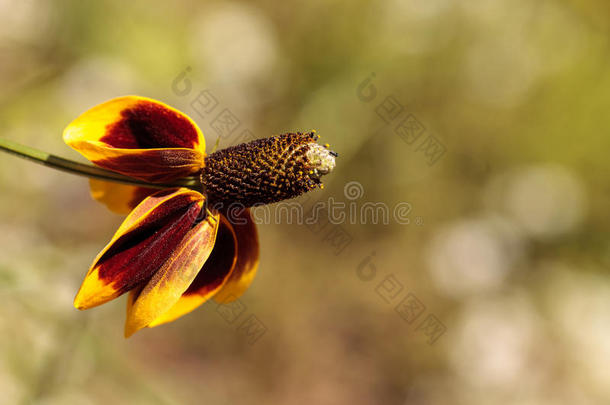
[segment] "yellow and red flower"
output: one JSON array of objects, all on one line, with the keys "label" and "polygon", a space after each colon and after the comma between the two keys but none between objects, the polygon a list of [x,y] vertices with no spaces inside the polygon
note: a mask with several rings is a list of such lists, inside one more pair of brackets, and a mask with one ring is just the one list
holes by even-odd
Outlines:
[{"label": "yellow and red flower", "polygon": [[[195,123],[184,114],[160,102],[143,97],[127,96],[111,100],[86,111],[66,128],[63,135],[65,142],[99,167],[151,184],[166,183],[189,176],[198,176],[200,189],[179,187],[160,190],[154,188],[118,184],[97,180],[90,180],[92,196],[117,213],[129,213],[111,240],[93,262],[75,298],[74,304],[79,310],[94,307],[129,292],[125,330],[126,337],[145,327],[153,327],[173,320],[193,310],[212,297],[221,304],[238,299],[250,285],[256,273],[259,261],[259,245],[256,227],[248,207],[292,197],[320,185],[319,177],[334,168],[334,153],[315,143],[316,136],[312,134],[288,134],[257,141],[206,155],[204,137]],[[242,209],[232,210],[229,217],[226,204],[239,203]],[[225,205],[208,209],[211,203]]]}]

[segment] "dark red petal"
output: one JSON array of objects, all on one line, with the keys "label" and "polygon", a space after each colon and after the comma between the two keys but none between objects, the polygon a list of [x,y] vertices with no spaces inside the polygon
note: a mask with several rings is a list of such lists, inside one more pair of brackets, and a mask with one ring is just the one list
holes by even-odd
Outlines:
[{"label": "dark red petal", "polygon": [[174,320],[192,311],[198,307],[220,290],[232,272],[236,262],[237,244],[237,240],[230,224],[224,217],[221,217],[215,244],[213,250],[205,263],[195,278],[184,292],[178,301],[168,310],[148,324],[149,327],[157,326]]},{"label": "dark red petal", "polygon": [[154,273],[171,257],[175,249],[198,221],[203,205],[203,195],[187,189],[174,189],[158,192],[143,200],[125,220],[111,241],[97,258],[88,273],[75,300],[75,306],[80,309],[84,309],[101,304],[126,292],[138,285],[149,280]]},{"label": "dark red petal", "polygon": [[100,279],[114,282],[115,286],[122,286],[118,289],[121,293],[130,290],[134,285],[147,280],[162,265],[192,226],[194,218],[198,215],[200,207],[185,195],[174,199],[146,218],[140,226],[132,231],[120,237],[105,253],[98,261]]},{"label": "dark red petal", "polygon": [[197,131],[189,119],[159,103],[146,100],[141,100],[136,104],[121,111],[121,118],[118,122],[108,125],[106,134],[99,139],[114,148],[135,149],[166,148],[189,148],[194,149],[198,146],[199,138]]},{"label": "dark red petal", "polygon": [[134,96],[126,96],[113,99],[91,108],[68,125],[63,134],[64,141],[88,159],[101,167],[146,181],[161,182],[193,174],[201,170],[204,164],[205,148],[205,141],[199,128],[189,117],[174,108],[155,100]]},{"label": "dark red petal", "polygon": [[235,262],[237,248],[233,233],[223,221],[220,226],[218,232],[215,245],[210,256],[194,280],[184,294],[188,295],[192,294],[205,295],[217,289],[225,281]]},{"label": "dark red petal", "polygon": [[125,154],[97,159],[91,159],[92,162],[101,167],[126,175],[152,182],[158,182],[169,181],[174,179],[191,175],[202,167],[202,154],[196,150],[186,149],[155,149],[151,150],[143,149],[137,153]]},{"label": "dark red petal", "polygon": [[239,298],[250,286],[257,272],[259,261],[259,241],[256,226],[249,209],[243,210],[235,210],[230,213],[231,220],[233,223],[233,228],[237,239],[238,253],[237,260],[233,270],[229,278],[222,288],[214,296],[214,301],[221,303],[229,303]]}]

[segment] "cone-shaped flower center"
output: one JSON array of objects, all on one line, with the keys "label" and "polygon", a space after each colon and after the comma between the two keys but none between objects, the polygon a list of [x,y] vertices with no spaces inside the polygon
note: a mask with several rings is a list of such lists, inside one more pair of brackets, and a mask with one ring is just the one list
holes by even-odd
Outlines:
[{"label": "cone-shaped flower center", "polygon": [[246,207],[271,203],[295,197],[321,185],[321,176],[330,173],[335,165],[335,153],[316,143],[318,136],[311,132],[309,133],[290,133],[253,141],[224,149],[206,156],[204,168],[200,176],[203,188],[211,206],[221,203],[225,209],[232,203],[241,204]]}]

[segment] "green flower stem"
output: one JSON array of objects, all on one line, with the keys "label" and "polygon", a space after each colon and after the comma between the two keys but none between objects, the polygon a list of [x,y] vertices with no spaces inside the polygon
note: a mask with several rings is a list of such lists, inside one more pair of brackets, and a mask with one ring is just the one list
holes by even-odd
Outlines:
[{"label": "green flower stem", "polygon": [[39,164],[69,173],[91,178],[130,185],[161,189],[181,187],[191,188],[196,190],[200,188],[198,179],[194,177],[190,177],[177,180],[171,183],[151,183],[139,180],[97,167],[72,161],[13,142],[6,139],[0,138],[0,150]]}]

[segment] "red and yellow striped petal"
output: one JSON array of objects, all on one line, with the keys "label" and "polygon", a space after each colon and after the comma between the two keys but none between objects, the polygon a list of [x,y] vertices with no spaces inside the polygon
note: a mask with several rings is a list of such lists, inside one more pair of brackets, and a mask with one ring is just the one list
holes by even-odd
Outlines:
[{"label": "red and yellow striped petal", "polygon": [[158,189],[128,185],[93,179],[89,179],[91,197],[105,205],[112,211],[119,214],[128,214],[147,197],[159,191]]},{"label": "red and yellow striped petal", "polygon": [[161,268],[179,246],[185,237],[198,221],[205,199],[200,193],[183,188],[157,192],[143,200],[126,218],[109,243],[97,257],[87,274],[74,301],[75,308],[87,309],[104,303],[148,281],[157,270]]},{"label": "red and yellow striped petal", "polygon": [[205,141],[199,128],[188,116],[165,104],[148,98],[135,96],[126,96],[110,100],[88,110],[71,123],[64,131],[63,137],[65,142],[95,164],[106,169],[147,181],[162,182],[193,174],[202,168],[205,154]]},{"label": "red and yellow striped petal", "polygon": [[162,267],[157,271],[143,288],[132,291],[128,300],[127,315],[125,327],[125,337],[129,337],[137,331],[147,326],[151,322],[166,312],[177,303],[196,277],[208,259],[214,247],[219,221],[219,216],[209,217],[192,228]]},{"label": "red and yellow striped petal", "polygon": [[236,264],[234,269],[226,283],[219,292],[214,295],[214,300],[219,303],[229,303],[239,298],[249,287],[255,277],[259,262],[259,243],[257,230],[249,209],[245,209],[240,212],[231,212],[231,219],[237,240],[238,248],[238,252]]},{"label": "red and yellow striped petal", "polygon": [[157,326],[174,320],[192,311],[201,305],[221,289],[229,277],[236,263],[238,246],[236,236],[229,222],[222,216],[216,240],[216,244],[209,258],[205,263],[199,272],[196,277],[184,292],[178,301],[167,311],[159,316],[147,325],[150,327]]}]

